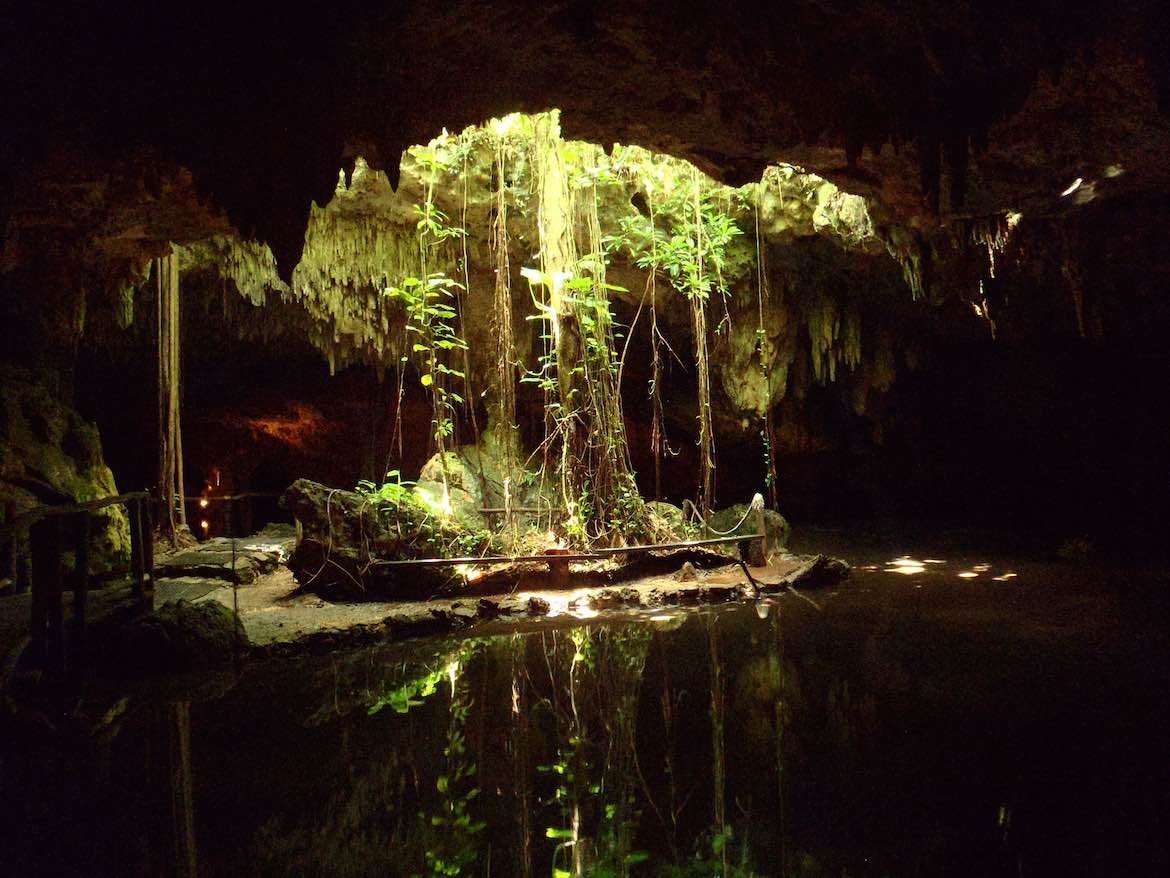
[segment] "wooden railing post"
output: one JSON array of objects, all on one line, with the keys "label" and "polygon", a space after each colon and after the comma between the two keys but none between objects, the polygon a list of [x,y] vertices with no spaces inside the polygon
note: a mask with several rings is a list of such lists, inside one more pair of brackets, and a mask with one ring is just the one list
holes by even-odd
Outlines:
[{"label": "wooden railing post", "polygon": [[85,634],[86,616],[89,582],[89,562],[91,527],[91,513],[82,511],[75,516],[77,523],[75,550],[75,566],[73,584],[73,612],[71,636],[71,648],[73,668],[80,671],[85,649]]},{"label": "wooden railing post", "polygon": [[144,582],[145,546],[142,508],[143,502],[139,499],[134,499],[128,505],[131,547],[131,560],[132,594],[136,601],[142,603],[144,599]]},{"label": "wooden railing post", "polygon": [[151,501],[148,497],[139,500],[142,537],[143,576],[142,585],[145,609],[149,611],[154,609],[155,584],[154,577],[154,530]]},{"label": "wooden railing post", "polygon": [[30,635],[30,652],[37,664],[44,667],[47,657],[47,640],[48,626],[46,588],[49,575],[48,566],[58,563],[58,559],[51,555],[46,546],[45,529],[49,526],[48,522],[41,520],[30,525],[28,533],[29,547],[29,584],[31,592]]},{"label": "wooden railing post", "polygon": [[60,515],[49,515],[39,521],[32,539],[33,559],[32,640],[35,654],[45,667],[55,671],[64,670],[64,646],[61,563],[62,553],[62,523]]}]

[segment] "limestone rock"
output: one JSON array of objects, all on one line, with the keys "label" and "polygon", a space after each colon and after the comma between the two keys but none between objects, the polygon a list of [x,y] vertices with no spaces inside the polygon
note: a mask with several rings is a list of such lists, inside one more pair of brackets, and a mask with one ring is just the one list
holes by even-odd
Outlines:
[{"label": "limestone rock", "polygon": [[360,493],[328,487],[302,478],[288,488],[282,501],[300,524],[301,537],[287,563],[301,585],[324,596],[346,599],[430,595],[457,581],[453,569],[440,566],[397,567],[382,565],[377,562],[442,556],[441,549],[465,531],[454,524],[445,524],[424,507],[407,501],[397,505],[375,502]]},{"label": "limestone rock", "polygon": [[[68,504],[98,499],[118,493],[111,470],[104,462],[98,429],[81,418],[76,411],[56,401],[52,393],[30,371],[0,365],[0,522],[40,505]],[[129,526],[124,508],[113,505],[93,514],[91,527],[90,568],[95,574],[128,568],[130,552]]]},{"label": "limestone rock", "polygon": [[[711,528],[721,534],[749,536],[758,533],[755,514],[748,514],[749,506],[745,504],[737,504],[730,507],[713,512],[711,518]],[[791,532],[790,526],[784,517],[774,510],[764,509],[764,517],[769,551],[775,551],[786,546]]]}]

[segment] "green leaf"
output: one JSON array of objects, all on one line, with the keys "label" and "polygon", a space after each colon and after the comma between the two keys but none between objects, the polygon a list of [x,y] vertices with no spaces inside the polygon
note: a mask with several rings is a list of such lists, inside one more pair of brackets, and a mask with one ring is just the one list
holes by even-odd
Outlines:
[{"label": "green leaf", "polygon": [[420,376],[420,381],[423,387],[430,387],[433,383],[433,379],[432,375],[428,373],[424,373],[424,374]]},{"label": "green leaf", "polygon": [[545,833],[546,837],[552,839],[561,839],[572,838],[573,834],[572,830],[567,828],[547,827]]}]

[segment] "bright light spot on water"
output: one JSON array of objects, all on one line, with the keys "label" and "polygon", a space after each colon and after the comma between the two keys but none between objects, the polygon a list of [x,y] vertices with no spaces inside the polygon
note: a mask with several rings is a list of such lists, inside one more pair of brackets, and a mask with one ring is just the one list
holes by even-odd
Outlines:
[{"label": "bright light spot on water", "polygon": [[981,564],[977,565],[974,565],[972,569],[978,572],[985,572],[989,570],[991,565],[987,564]]},{"label": "bright light spot on water", "polygon": [[972,571],[959,572],[958,577],[960,578],[967,579],[971,579],[978,578],[979,573]]},{"label": "bright light spot on water", "polygon": [[906,575],[912,575],[924,573],[926,569],[923,562],[914,559],[908,556],[902,556],[889,562],[884,572]]},{"label": "bright light spot on water", "polygon": [[765,619],[768,617],[770,610],[770,603],[763,601],[757,602],[755,609],[757,616],[761,619]]},{"label": "bright light spot on water", "polygon": [[943,564],[948,563],[944,560],[936,559],[923,559],[923,564]]},{"label": "bright light spot on water", "polygon": [[1060,194],[1063,197],[1070,195],[1077,191],[1081,186],[1084,178],[1078,177]]},{"label": "bright light spot on water", "polygon": [[572,608],[568,613],[578,619],[590,619],[598,616],[599,612],[593,608],[583,605],[579,605]]},{"label": "bright light spot on water", "polygon": [[992,578],[996,581],[1008,581],[1017,577],[1017,573],[1013,572],[1007,572],[1001,575]]}]

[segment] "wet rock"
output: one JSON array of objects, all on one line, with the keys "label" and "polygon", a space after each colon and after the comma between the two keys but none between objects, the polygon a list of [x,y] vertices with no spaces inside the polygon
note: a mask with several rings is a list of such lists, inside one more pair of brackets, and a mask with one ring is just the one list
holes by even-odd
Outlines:
[{"label": "wet rock", "polygon": [[705,602],[715,603],[718,602],[725,602],[737,599],[740,590],[739,586],[733,585],[714,584],[716,585],[705,585],[698,588],[695,592],[697,598]]},{"label": "wet rock", "polygon": [[823,555],[818,555],[803,564],[785,577],[781,582],[781,586],[788,586],[808,588],[823,587],[833,585],[848,577],[851,571],[850,565],[845,561]]},{"label": "wet rock", "polygon": [[496,605],[501,615],[523,615],[528,613],[528,600],[513,595],[509,595],[499,601]]},{"label": "wet rock", "polygon": [[395,639],[427,636],[446,633],[451,630],[452,625],[449,616],[442,610],[435,611],[423,604],[408,605],[388,615],[383,621]]},{"label": "wet rock", "polygon": [[476,621],[479,615],[478,605],[456,601],[451,604],[449,608],[441,611],[431,610],[433,613],[440,612],[452,623],[453,627],[467,627]]},{"label": "wet rock", "polygon": [[673,577],[680,582],[688,582],[697,579],[697,571],[693,564],[687,560]]},{"label": "wet rock", "polygon": [[590,606],[595,609],[605,609],[641,605],[641,596],[636,589],[628,587],[621,589],[605,588],[590,596]]},{"label": "wet rock", "polygon": [[501,615],[502,611],[498,602],[484,598],[480,598],[477,605],[478,614],[481,618],[488,619],[496,618]]}]

